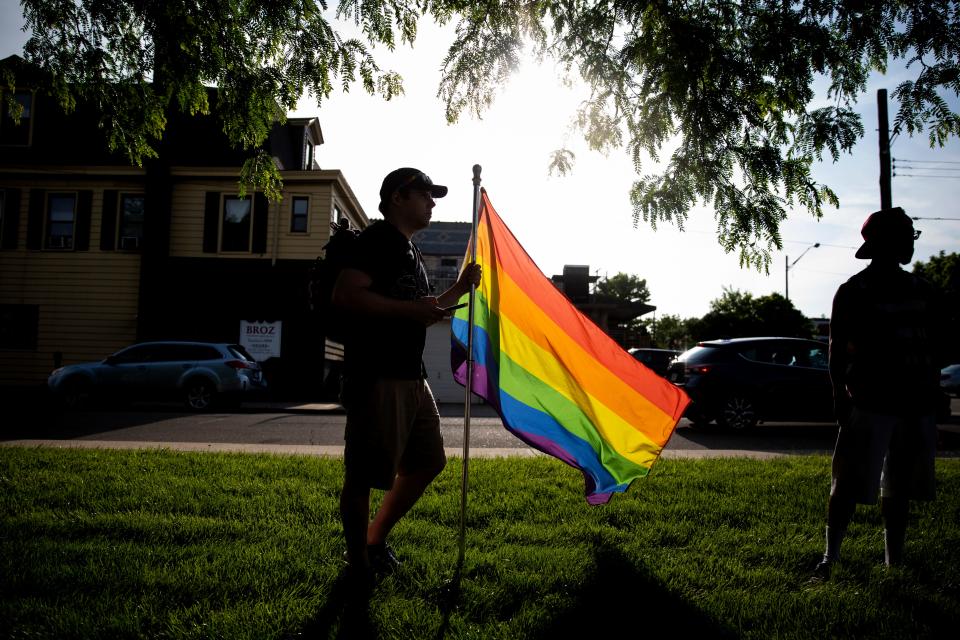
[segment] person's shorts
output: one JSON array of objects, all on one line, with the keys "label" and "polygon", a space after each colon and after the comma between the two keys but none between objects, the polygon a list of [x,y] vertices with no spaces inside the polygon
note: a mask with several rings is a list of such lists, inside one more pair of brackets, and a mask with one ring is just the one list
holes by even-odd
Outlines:
[{"label": "person's shorts", "polygon": [[874,504],[879,490],[882,497],[931,500],[935,497],[934,465],[937,439],[936,421],[934,416],[905,417],[874,413],[854,408],[849,424],[840,428],[832,463],[831,495],[848,495],[860,504]]},{"label": "person's shorts", "polygon": [[425,470],[441,471],[446,463],[437,406],[429,386],[425,380],[379,379],[344,384],[343,399],[347,412],[344,457],[346,478],[362,486],[387,490],[391,488],[395,477]]}]

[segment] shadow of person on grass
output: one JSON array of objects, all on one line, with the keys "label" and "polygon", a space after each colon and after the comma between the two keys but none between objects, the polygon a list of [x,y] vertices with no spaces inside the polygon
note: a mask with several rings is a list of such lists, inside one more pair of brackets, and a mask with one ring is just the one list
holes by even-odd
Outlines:
[{"label": "shadow of person on grass", "polygon": [[369,608],[374,584],[366,580],[358,580],[356,576],[350,573],[349,568],[345,567],[333,582],[325,603],[295,637],[304,640],[325,640],[329,638],[336,638],[340,640],[376,640],[378,635],[371,619]]},{"label": "shadow of person on grass", "polygon": [[[613,631],[621,635],[626,631],[629,637],[653,637],[658,633],[677,637],[714,638],[737,638],[739,634],[667,589],[656,577],[639,568],[618,549],[601,544],[594,551],[594,566],[591,574],[580,587],[573,605],[564,610],[557,611],[551,619],[525,637],[547,640],[572,637],[600,637]],[[463,572],[459,565],[454,576],[438,596],[443,620],[433,640],[444,640],[449,630],[451,613],[461,605]]]},{"label": "shadow of person on grass", "polygon": [[692,603],[673,593],[657,578],[639,567],[618,549],[602,545],[595,549],[593,570],[581,586],[572,606],[556,612],[552,619],[531,634],[531,638],[553,639],[561,637],[600,637],[611,632],[628,631],[631,636],[652,638],[661,635],[682,638],[738,638],[737,631],[712,618]]}]

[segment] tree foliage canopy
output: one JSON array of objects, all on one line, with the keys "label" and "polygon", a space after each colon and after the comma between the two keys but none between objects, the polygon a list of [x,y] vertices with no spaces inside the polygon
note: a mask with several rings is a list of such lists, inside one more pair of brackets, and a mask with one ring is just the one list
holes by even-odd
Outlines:
[{"label": "tree foliage canopy", "polygon": [[947,254],[941,250],[938,255],[931,256],[926,262],[922,261],[915,262],[912,269],[913,273],[927,280],[942,290],[946,296],[960,298],[960,254],[954,253]]},{"label": "tree foliage canopy", "polygon": [[944,337],[946,343],[940,346],[944,357],[951,363],[960,362],[960,336],[956,330],[960,325],[960,254],[954,252],[949,254],[942,251],[937,255],[932,256],[926,261],[919,261],[913,264],[913,273],[923,278],[931,283],[941,291],[943,303],[942,311],[945,315],[943,326],[952,328]]},{"label": "tree foliage canopy", "polygon": [[[476,4],[455,0],[441,4],[465,11],[445,66],[441,90],[452,121],[465,109],[482,111],[530,41],[536,55],[557,58],[569,74],[578,74],[593,90],[577,116],[589,146],[600,151],[625,146],[640,176],[630,192],[635,222],[641,218],[655,227],[664,220],[682,227],[695,203],[704,202],[714,208],[720,244],[728,251],[738,250],[742,264],[768,268],[771,250],[782,246],[778,227],[795,203],[820,218],[824,205],[839,205],[835,192],[811,178],[811,163],[826,156],[835,161],[863,135],[863,123],[851,106],[865,89],[870,71],[884,70],[890,58],[905,59],[917,76],[900,84],[892,94],[900,103],[894,131],[928,132],[931,145],[942,145],[949,136],[960,134],[960,116],[951,110],[942,93],[960,95],[960,10],[951,0],[889,0],[871,3],[860,0],[701,0],[690,2],[616,0],[547,2],[508,0],[489,10],[467,10]],[[643,173],[646,159],[658,160],[667,145],[676,145],[661,173]],[[573,154],[560,149],[553,162],[561,172],[569,168]],[[822,76],[829,86],[827,96],[814,96],[814,82]]]},{"label": "tree foliage canopy", "polygon": [[650,295],[646,280],[633,275],[620,272],[613,276],[601,279],[596,283],[594,292],[597,297],[607,298],[626,303],[649,303]]},{"label": "tree foliage canopy", "polygon": [[722,296],[710,302],[710,311],[698,320],[691,323],[690,329],[696,340],[758,336],[813,337],[813,328],[811,322],[785,298],[777,293],[756,297],[749,293],[729,288],[725,288]]},{"label": "tree foliage canopy", "polygon": [[[812,178],[811,164],[826,157],[835,161],[864,134],[863,122],[851,106],[865,89],[870,71],[885,69],[890,59],[905,60],[916,76],[896,87],[895,132],[926,133],[932,146],[960,133],[960,119],[944,96],[960,96],[960,10],[953,0],[794,0],[699,0],[695,2],[614,0],[343,0],[335,13],[359,26],[363,39],[343,39],[332,26],[323,0],[245,0],[241,2],[142,2],[131,0],[22,0],[31,37],[25,57],[49,72],[51,90],[68,110],[79,97],[100,103],[103,127],[113,148],[123,149],[135,164],[152,155],[170,109],[217,113],[230,140],[253,153],[243,179],[256,186],[276,187],[278,177],[267,159],[254,155],[270,129],[308,88],[319,100],[358,81],[368,91],[389,98],[402,90],[399,76],[380,69],[367,47],[414,41],[420,20],[457,21],[456,36],[445,59],[439,91],[451,123],[465,111],[482,113],[525,55],[556,59],[571,77],[580,76],[592,90],[575,119],[591,148],[603,151],[625,147],[639,175],[630,192],[635,222],[684,224],[692,207],[702,202],[714,209],[719,243],[728,251],[738,251],[742,264],[768,268],[771,250],[783,246],[778,230],[790,207],[799,206],[818,218],[826,205],[839,205],[834,191]],[[574,161],[570,149],[556,151],[551,166],[567,172]],[[207,104],[204,83],[220,87],[217,105]],[[669,153],[665,166],[650,174],[647,167]],[[828,85],[827,95],[814,95],[819,77]]]},{"label": "tree foliage canopy", "polygon": [[[279,175],[273,162],[260,148],[275,122],[282,122],[306,90],[320,99],[359,81],[365,90],[388,99],[402,90],[399,76],[381,70],[368,49],[369,41],[394,46],[396,39],[413,43],[419,13],[398,3],[383,4],[375,12],[356,5],[354,16],[369,40],[343,39],[329,22],[324,0],[245,0],[241,2],[190,2],[183,0],[144,2],[129,0],[22,0],[26,25],[32,34],[24,48],[25,58],[45,71],[46,88],[69,113],[80,99],[96,106],[110,149],[123,151],[134,165],[154,157],[172,109],[193,115],[215,113],[232,145],[250,152],[241,183],[279,196]],[[216,104],[210,104],[205,86],[217,86]],[[17,79],[9,73],[3,82],[12,89]]]},{"label": "tree foliage canopy", "polygon": [[691,325],[697,322],[696,318],[681,319],[679,315],[665,314],[656,318],[643,321],[652,339],[652,346],[660,348],[684,350],[692,346],[695,340],[692,334]]}]

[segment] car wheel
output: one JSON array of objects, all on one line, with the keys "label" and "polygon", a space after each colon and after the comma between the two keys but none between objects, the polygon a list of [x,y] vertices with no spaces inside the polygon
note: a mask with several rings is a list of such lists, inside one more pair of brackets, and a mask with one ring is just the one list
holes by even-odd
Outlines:
[{"label": "car wheel", "polygon": [[727,428],[735,430],[745,430],[753,427],[758,423],[754,402],[747,397],[740,395],[732,395],[726,399],[718,415],[718,423]]},{"label": "car wheel", "polygon": [[62,390],[59,396],[62,406],[67,409],[74,410],[83,407],[90,395],[90,386],[88,382],[80,377],[66,380],[63,384]]},{"label": "car wheel", "polygon": [[185,400],[188,407],[193,410],[198,411],[202,411],[209,410],[213,405],[216,392],[213,384],[208,380],[200,378],[196,378],[188,382],[185,387]]}]

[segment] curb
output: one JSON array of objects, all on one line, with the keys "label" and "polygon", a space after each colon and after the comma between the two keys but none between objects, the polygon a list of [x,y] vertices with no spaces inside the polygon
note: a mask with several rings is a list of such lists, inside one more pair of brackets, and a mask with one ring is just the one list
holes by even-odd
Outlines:
[{"label": "curb", "polygon": [[[0,442],[0,447],[83,449],[150,450],[163,450],[187,452],[203,452],[293,455],[331,457],[342,457],[343,446],[323,445],[292,445],[274,444],[137,441],[20,439]],[[801,450],[785,452],[698,449],[694,450],[664,450],[660,456],[665,459],[739,457],[737,458],[768,459],[800,455],[827,455],[820,451],[807,451]],[[471,458],[541,457],[547,455],[529,447],[473,448],[470,453]],[[462,448],[449,447],[444,449],[448,458],[462,458]]]}]

